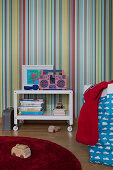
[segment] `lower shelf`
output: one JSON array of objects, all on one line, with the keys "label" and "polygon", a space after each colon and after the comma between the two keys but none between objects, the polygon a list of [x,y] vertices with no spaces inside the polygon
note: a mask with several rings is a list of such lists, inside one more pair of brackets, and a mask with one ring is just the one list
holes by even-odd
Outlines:
[{"label": "lower shelf", "polygon": [[42,114],[44,115],[18,115],[17,118],[19,120],[70,120],[71,118],[71,117],[67,111],[65,116],[54,116],[52,111],[46,111]]}]

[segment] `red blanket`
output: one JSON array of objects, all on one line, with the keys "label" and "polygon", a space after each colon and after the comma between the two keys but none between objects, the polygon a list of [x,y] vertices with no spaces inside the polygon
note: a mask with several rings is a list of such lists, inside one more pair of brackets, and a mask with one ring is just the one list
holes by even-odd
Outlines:
[{"label": "red blanket", "polygon": [[113,83],[113,80],[109,82],[106,82],[104,81],[98,84],[93,87],[91,86],[84,94],[84,98],[85,102],[82,107],[80,113],[78,121],[78,128],[76,136],[76,139],[77,141],[87,145],[95,145],[97,142],[99,137],[98,130],[98,111],[99,99],[101,95],[103,90],[106,88],[107,88],[108,84]]}]

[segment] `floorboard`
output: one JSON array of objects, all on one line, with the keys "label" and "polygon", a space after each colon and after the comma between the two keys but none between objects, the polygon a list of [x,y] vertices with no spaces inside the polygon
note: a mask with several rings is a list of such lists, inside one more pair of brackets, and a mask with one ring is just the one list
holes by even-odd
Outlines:
[{"label": "floorboard", "polygon": [[[20,126],[19,130],[15,132],[13,131],[2,131],[2,126],[0,123],[0,136],[20,136],[38,138],[48,140],[56,143],[68,149],[69,150],[78,158],[82,165],[82,170],[113,170],[113,167],[111,167],[103,165],[93,164],[88,162],[89,158],[88,146],[78,143],[75,141],[75,137],[77,129],[76,126],[76,121],[72,132],[68,132],[67,129],[67,124],[63,122],[59,124],[59,122],[52,123],[32,122],[27,123],[25,122],[24,124]],[[48,130],[48,125],[52,125],[50,124],[60,125],[61,127],[61,131],[56,133],[48,133],[47,128]]]}]

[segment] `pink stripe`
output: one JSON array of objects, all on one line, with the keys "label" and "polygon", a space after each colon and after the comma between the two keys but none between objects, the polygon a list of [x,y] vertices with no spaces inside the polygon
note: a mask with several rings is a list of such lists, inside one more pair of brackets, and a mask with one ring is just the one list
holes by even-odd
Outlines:
[{"label": "pink stripe", "polygon": [[23,0],[23,65],[25,65],[25,0]]},{"label": "pink stripe", "polygon": [[105,39],[106,41],[105,35],[106,37],[105,32],[105,0],[104,1],[104,81],[105,79],[105,74],[106,70],[105,67],[106,69],[105,64],[105,42],[106,44]]},{"label": "pink stripe", "polygon": [[[17,66],[18,64],[18,1],[17,3]],[[17,77],[18,75],[18,68],[17,70]]]},{"label": "pink stripe", "polygon": [[22,0],[21,1],[21,89],[22,87]]},{"label": "pink stripe", "polygon": [[[55,0],[54,1],[54,70],[55,68]],[[55,98],[55,94],[54,96],[54,107],[55,105],[56,101]]]},{"label": "pink stripe", "polygon": [[[5,49],[6,46],[5,46],[5,30],[4,30],[4,56],[5,56],[5,65],[3,66],[5,71],[5,96],[4,97],[5,97],[5,108],[6,108],[6,98],[7,98],[7,94],[6,94],[6,54],[5,51],[7,51]],[[4,21],[4,26],[6,30],[6,26]],[[6,15],[5,15],[5,9],[4,9],[4,15],[6,17]],[[4,5],[7,5],[5,4],[6,2],[4,3]],[[5,8],[5,7],[4,7]]]},{"label": "pink stripe", "polygon": [[36,65],[37,63],[37,0],[36,2]]},{"label": "pink stripe", "polygon": [[55,68],[55,0],[54,1],[54,70]]}]

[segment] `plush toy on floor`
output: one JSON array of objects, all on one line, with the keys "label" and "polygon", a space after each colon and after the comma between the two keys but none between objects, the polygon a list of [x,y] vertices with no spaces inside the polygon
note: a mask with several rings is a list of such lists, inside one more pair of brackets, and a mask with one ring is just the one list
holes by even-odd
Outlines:
[{"label": "plush toy on floor", "polygon": [[11,150],[11,155],[16,156],[22,158],[27,158],[31,156],[31,152],[30,148],[26,145],[22,144],[16,144],[16,146],[14,146]]},{"label": "plush toy on floor", "polygon": [[48,132],[53,133],[54,133],[61,130],[61,127],[59,126],[54,126],[52,125],[48,127]]}]

